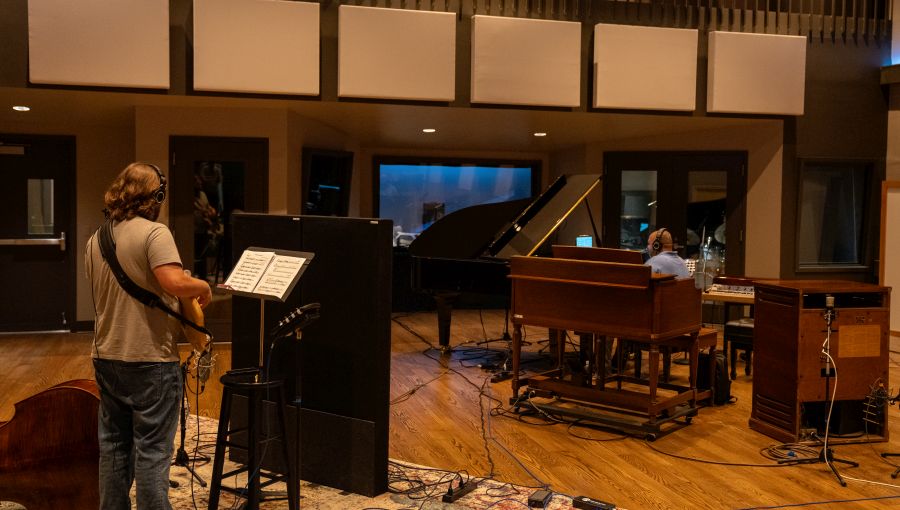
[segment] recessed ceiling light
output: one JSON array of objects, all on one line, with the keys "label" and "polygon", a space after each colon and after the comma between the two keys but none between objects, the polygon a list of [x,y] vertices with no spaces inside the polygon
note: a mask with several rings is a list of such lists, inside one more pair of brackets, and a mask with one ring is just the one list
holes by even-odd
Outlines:
[{"label": "recessed ceiling light", "polygon": [[25,112],[30,111],[31,107],[21,105],[17,105],[12,107],[12,109],[16,111]]},{"label": "recessed ceiling light", "polygon": [[543,137],[547,136],[547,133],[545,132],[535,132],[534,135],[536,137]]},{"label": "recessed ceiling light", "polygon": [[436,129],[432,128],[425,128],[421,130],[425,133],[432,133],[436,132]]}]

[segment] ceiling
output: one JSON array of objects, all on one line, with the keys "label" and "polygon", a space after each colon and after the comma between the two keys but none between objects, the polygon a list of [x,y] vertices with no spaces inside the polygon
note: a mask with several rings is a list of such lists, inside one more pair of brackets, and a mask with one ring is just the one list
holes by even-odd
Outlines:
[{"label": "ceiling", "polygon": [[[134,106],[261,108],[284,109],[321,122],[358,140],[361,147],[432,150],[510,151],[549,152],[588,143],[682,132],[701,131],[769,121],[761,119],[695,116],[688,114],[655,114],[563,111],[551,109],[430,106],[365,102],[332,102],[315,99],[278,99],[239,97],[170,95],[163,93],[143,93],[35,88],[0,88],[0,132],[18,130],[23,123],[30,127],[50,129],[58,124],[111,125],[131,126]],[[16,112],[10,107],[21,104],[31,106],[30,112]],[[435,128],[436,133],[424,134],[422,128]],[[539,131],[549,134],[539,139],[532,134]]]}]

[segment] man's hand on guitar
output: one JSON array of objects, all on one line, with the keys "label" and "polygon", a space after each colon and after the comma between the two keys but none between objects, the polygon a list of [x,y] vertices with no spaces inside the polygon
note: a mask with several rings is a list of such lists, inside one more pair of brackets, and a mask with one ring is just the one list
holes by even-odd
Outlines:
[{"label": "man's hand on guitar", "polygon": [[194,279],[201,283],[205,286],[204,292],[196,296],[195,296],[201,308],[205,308],[211,301],[212,297],[211,289],[208,283],[204,280]]}]

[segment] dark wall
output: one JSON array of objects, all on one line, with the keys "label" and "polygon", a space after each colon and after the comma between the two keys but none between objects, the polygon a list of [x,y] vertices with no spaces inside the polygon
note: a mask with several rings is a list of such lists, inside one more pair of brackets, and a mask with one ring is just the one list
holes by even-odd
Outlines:
[{"label": "dark wall", "polygon": [[[314,257],[286,302],[266,301],[263,331],[267,332],[294,307],[313,302],[321,303],[320,319],[304,329],[301,341],[280,341],[270,350],[270,338],[265,338],[264,355],[273,377],[284,379],[289,401],[300,407],[302,479],[372,496],[387,491],[387,465],[389,409],[390,362],[391,253],[392,221],[379,219],[249,214],[235,214],[234,220],[233,254],[236,260],[247,247],[313,252]],[[232,309],[232,368],[258,367],[260,338],[259,329],[260,302],[256,299],[235,296]],[[354,435],[369,438],[360,444]]]},{"label": "dark wall", "polygon": [[27,0],[3,0],[0,4],[0,86],[17,87],[24,87],[27,82],[28,34],[27,11]]},{"label": "dark wall", "polygon": [[[880,68],[890,61],[890,42],[861,38],[827,40],[812,38],[807,47],[807,65],[804,116],[785,118],[783,162],[781,279],[830,279],[838,278],[876,283],[880,206],[880,182],[884,179],[887,142],[888,101],[887,90],[880,85]],[[796,265],[799,172],[801,159],[859,160],[873,163],[874,174],[868,195],[864,245],[864,262],[867,267],[861,270],[837,272],[798,272]]]}]

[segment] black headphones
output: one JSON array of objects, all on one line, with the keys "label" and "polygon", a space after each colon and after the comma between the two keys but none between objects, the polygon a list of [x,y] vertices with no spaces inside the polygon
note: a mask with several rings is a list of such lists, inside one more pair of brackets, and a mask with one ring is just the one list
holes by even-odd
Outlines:
[{"label": "black headphones", "polygon": [[661,239],[662,235],[668,230],[664,227],[656,231],[654,240],[651,245],[651,249],[654,255],[660,253],[664,244]]},{"label": "black headphones", "polygon": [[167,189],[167,182],[165,177],[159,168],[155,165],[151,163],[143,163],[147,166],[151,167],[156,173],[160,182],[159,187],[151,194],[157,203],[161,203],[165,201]]}]

